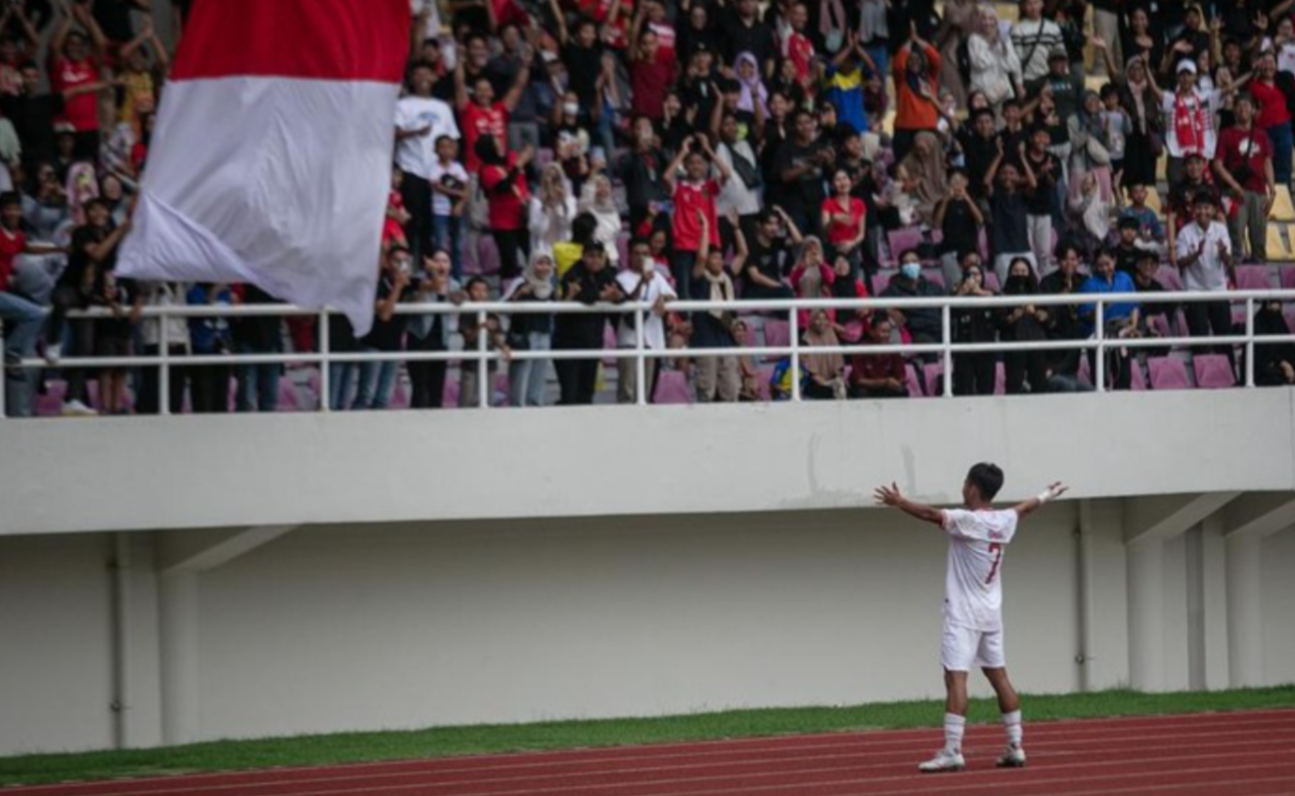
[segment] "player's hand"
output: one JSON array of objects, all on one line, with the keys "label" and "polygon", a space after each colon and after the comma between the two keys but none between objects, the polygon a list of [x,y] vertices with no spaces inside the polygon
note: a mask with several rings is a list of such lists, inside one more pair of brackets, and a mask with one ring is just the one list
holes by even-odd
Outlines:
[{"label": "player's hand", "polygon": [[875,500],[878,505],[892,506],[897,506],[903,498],[895,482],[889,486],[883,485],[877,488],[874,493]]},{"label": "player's hand", "polygon": [[1045,491],[1050,495],[1050,499],[1055,499],[1059,497],[1067,491],[1069,488],[1060,482],[1055,482],[1050,484]]}]

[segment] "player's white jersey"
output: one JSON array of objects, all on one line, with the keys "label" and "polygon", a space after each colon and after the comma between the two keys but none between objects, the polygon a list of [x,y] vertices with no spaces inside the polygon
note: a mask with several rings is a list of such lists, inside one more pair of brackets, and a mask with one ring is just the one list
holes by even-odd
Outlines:
[{"label": "player's white jersey", "polygon": [[949,544],[944,611],[945,621],[952,624],[984,631],[996,631],[1002,628],[1001,610],[1002,596],[1001,582],[1004,548],[1013,538],[1017,528],[1018,516],[1014,510],[990,511],[973,511],[952,509],[943,511],[941,525],[949,537]]}]

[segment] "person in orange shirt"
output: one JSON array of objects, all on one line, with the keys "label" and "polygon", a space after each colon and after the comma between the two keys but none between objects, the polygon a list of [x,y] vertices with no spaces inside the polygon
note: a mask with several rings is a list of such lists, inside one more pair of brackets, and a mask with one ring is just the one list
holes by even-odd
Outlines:
[{"label": "person in orange shirt", "polygon": [[902,161],[911,149],[918,133],[925,131],[936,131],[940,115],[937,83],[941,65],[940,54],[930,43],[920,38],[915,24],[911,27],[909,39],[898,51],[893,60],[894,81],[896,89],[896,115],[894,125],[893,148],[896,162]]}]

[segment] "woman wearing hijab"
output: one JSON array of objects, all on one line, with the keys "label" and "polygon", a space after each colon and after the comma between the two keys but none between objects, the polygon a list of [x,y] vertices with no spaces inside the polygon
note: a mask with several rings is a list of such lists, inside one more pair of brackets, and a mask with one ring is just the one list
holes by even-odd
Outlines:
[{"label": "woman wearing hijab", "polygon": [[1123,82],[1119,88],[1120,102],[1131,122],[1125,140],[1122,185],[1155,185],[1157,181],[1156,162],[1160,154],[1160,119],[1159,106],[1147,72],[1146,60],[1139,56],[1130,59],[1127,63]]},{"label": "woman wearing hijab", "polygon": [[[507,286],[502,300],[509,302],[554,302],[556,292],[555,265],[551,252],[537,251],[531,255],[530,261],[522,275]],[[509,365],[509,381],[510,407],[530,407],[543,406],[551,359],[520,359],[514,358]],[[511,315],[507,338],[510,350],[534,352],[551,350],[554,324],[554,315],[549,313]]]},{"label": "woman wearing hijab", "polygon": [[1072,198],[1078,194],[1078,185],[1083,175],[1092,174],[1097,180],[1102,200],[1109,202],[1113,200],[1110,192],[1111,178],[1110,133],[1103,116],[1103,105],[1096,91],[1085,91],[1077,114],[1071,117],[1068,123],[1071,151],[1069,181],[1072,188]]},{"label": "woman wearing hijab", "polygon": [[589,180],[584,189],[579,206],[579,213],[588,213],[594,217],[597,223],[593,239],[603,244],[606,250],[609,264],[614,270],[619,264],[619,254],[616,242],[622,227],[621,217],[613,199],[611,180],[605,174],[599,173]]},{"label": "woman wearing hijab", "polygon": [[542,173],[536,194],[531,197],[529,205],[529,223],[531,253],[543,251],[552,252],[554,245],[571,239],[572,223],[577,214],[577,203],[571,193],[561,166],[551,162]]},{"label": "woman wearing hijab", "polygon": [[915,200],[917,217],[924,224],[932,224],[935,208],[943,198],[949,194],[946,166],[942,147],[939,139],[935,133],[923,131],[917,134],[911,151],[901,164],[913,182],[913,189],[909,192]]},{"label": "woman wearing hijab", "polygon": [[738,111],[750,113],[760,121],[768,117],[768,92],[761,79],[759,64],[752,53],[743,51],[737,55],[734,64],[734,68],[739,86]]},{"label": "woman wearing hijab", "polygon": [[[832,294],[832,285],[835,279],[834,271],[826,262],[821,241],[816,236],[807,236],[802,241],[800,259],[791,271],[789,279],[796,298],[809,299],[830,298]],[[808,328],[810,314],[808,310],[798,310],[798,327],[802,329]]]},{"label": "woman wearing hijab", "polygon": [[[845,388],[843,376],[844,358],[838,351],[825,350],[820,352],[811,353],[807,350],[801,357],[803,370],[802,395],[808,399],[824,399],[845,398]],[[835,349],[840,343],[827,310],[819,309],[812,312],[809,325],[802,336],[802,344],[806,349]]]},{"label": "woman wearing hijab", "polygon": [[497,247],[501,269],[500,276],[506,279],[516,276],[520,272],[519,257],[528,256],[530,247],[527,231],[527,212],[528,192],[524,171],[534,152],[529,146],[516,155],[500,153],[495,135],[483,135],[476,140],[474,150],[481,164],[479,178],[488,203],[488,225]]},{"label": "woman wearing hijab", "polygon": [[[1007,394],[1040,393],[1049,391],[1045,352],[1037,350],[1028,351],[1012,350],[1004,353],[1005,373],[1005,389]],[[1005,309],[999,325],[1000,339],[1005,342],[1043,341],[1047,339],[1048,308],[1028,305]],[[1008,277],[1003,287],[1003,295],[1008,296],[1035,295],[1039,293],[1038,283],[1030,263],[1025,258],[1016,258],[1009,264]]]},{"label": "woman wearing hijab", "polygon": [[982,92],[993,108],[996,116],[1000,114],[1002,103],[1014,96],[1024,96],[1023,79],[1021,63],[1011,39],[1001,34],[998,15],[993,6],[980,6],[975,16],[975,24],[968,40],[968,56],[970,64],[970,89]]},{"label": "woman wearing hijab", "polygon": [[[1255,356],[1254,378],[1257,386],[1285,386],[1295,384],[1295,342],[1256,344],[1254,348]],[[1266,301],[1256,313],[1254,324],[1254,331],[1257,336],[1283,336],[1292,334],[1282,314],[1282,306],[1280,301]]]}]

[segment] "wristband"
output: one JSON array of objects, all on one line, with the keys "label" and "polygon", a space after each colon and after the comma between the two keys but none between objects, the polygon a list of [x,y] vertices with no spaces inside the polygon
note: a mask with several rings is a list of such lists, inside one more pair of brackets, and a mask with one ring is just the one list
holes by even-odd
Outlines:
[{"label": "wristband", "polygon": [[1042,505],[1048,503],[1056,497],[1051,488],[1048,488],[1035,497],[1041,506]]}]

